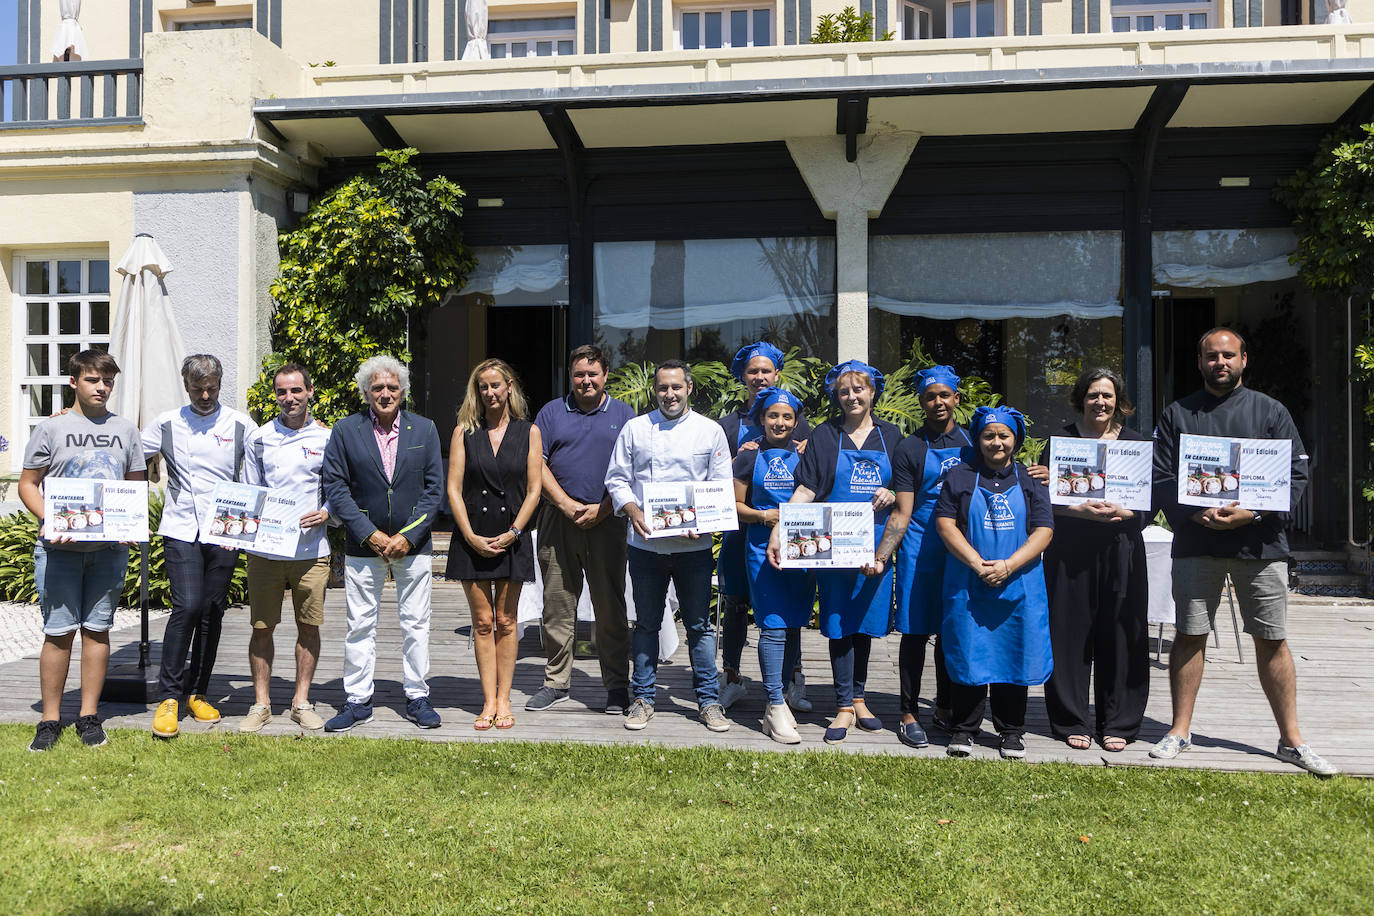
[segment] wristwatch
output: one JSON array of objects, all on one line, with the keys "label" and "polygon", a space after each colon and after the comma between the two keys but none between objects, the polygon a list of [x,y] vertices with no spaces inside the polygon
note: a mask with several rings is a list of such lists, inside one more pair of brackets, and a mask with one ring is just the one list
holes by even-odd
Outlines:
[{"label": "wristwatch", "polygon": [[1253,518],[1252,523],[1256,524],[1260,522],[1262,518],[1262,513],[1256,510],[1252,510]]},{"label": "wristwatch", "polygon": [[521,529],[513,525],[509,527],[509,532],[514,535],[517,541],[519,540],[522,534]]}]

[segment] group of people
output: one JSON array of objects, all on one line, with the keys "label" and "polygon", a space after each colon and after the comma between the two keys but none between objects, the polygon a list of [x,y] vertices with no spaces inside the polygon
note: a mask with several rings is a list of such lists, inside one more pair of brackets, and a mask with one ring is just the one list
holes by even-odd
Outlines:
[{"label": "group of people", "polygon": [[[884,730],[864,694],[873,639],[899,632],[899,741],[915,748],[929,745],[918,699],[932,637],[936,689],[928,724],[948,732],[950,756],[969,756],[988,705],[1002,757],[1023,758],[1028,688],[1043,684],[1052,733],[1074,749],[1124,750],[1142,728],[1149,684],[1144,528],[1151,516],[1105,501],[1052,506],[1045,467],[1017,463],[1025,420],[1012,406],[979,406],[966,429],[957,422],[960,377],[949,365],[926,368],[914,381],[925,423],[910,437],[873,413],[886,383],[881,371],[855,358],[839,363],[824,380],[838,415],[810,429],[798,399],[780,386],[784,354],[762,340],[741,348],[730,367],[748,393],[743,407],[715,421],[692,410],[692,369],[679,359],[662,362],[653,373],[653,409],[642,415],[605,392],[609,361],[595,345],[579,346],[569,357],[570,392],[531,415],[516,374],[502,359],[488,359],[472,371],[449,449],[446,494],[454,525],[445,576],[463,583],[484,702],[473,729],[511,729],[519,596],[540,567],[547,660],[544,683],[523,708],[538,713],[569,699],[577,608],[584,586],[590,593],[606,711],[640,731],[654,718],[661,629],[671,585],[685,631],[698,716],[711,732],[729,730],[727,710],[747,694],[741,663],[752,609],[765,703],[762,730],[778,743],[801,742],[793,711],[810,711],[800,659],[800,632],[816,614],[828,643],[836,706],[823,740],[840,744],[852,729]],[[75,408],[38,426],[25,455],[20,498],[41,518],[44,475],[144,479],[146,461],[161,456],[168,488],[161,526],[173,604],[164,637],[154,735],[176,736],[181,706],[201,723],[221,717],[207,697],[236,551],[200,542],[215,483],[232,479],[288,492],[305,508],[296,556],[249,555],[250,664],[256,698],[239,728],[260,731],[274,716],[269,694],[274,632],[290,590],[297,623],[295,692],[287,715],[305,730],[346,731],[372,718],[376,635],[383,584],[395,580],[401,630],[406,718],[425,729],[441,725],[428,691],[432,532],[446,493],[436,425],[405,408],[410,372],[391,356],[372,357],[356,373],[364,408],[328,429],[310,416],[310,374],[298,365],[281,366],[272,379],[280,414],[261,428],[219,401],[220,365],[212,355],[189,356],[182,371],[190,403],[141,431],[104,408],[119,368],[107,354],[87,350],[71,360]],[[1177,504],[1174,461],[1181,433],[1292,439],[1294,502],[1305,487],[1307,457],[1292,419],[1279,403],[1243,386],[1244,340],[1222,327],[1198,341],[1204,388],[1164,411],[1155,438],[1155,501],[1172,524],[1177,632],[1170,661],[1174,722],[1150,755],[1168,760],[1187,749],[1206,640],[1229,574],[1257,650],[1260,678],[1280,729],[1279,757],[1321,775],[1336,772],[1303,741],[1297,722],[1293,663],[1286,644],[1286,515],[1226,506],[1199,511]],[[75,544],[45,531],[34,551],[46,639],[41,660],[43,714],[31,750],[47,750],[61,732],[58,711],[75,631],[82,631],[82,705],[76,728],[85,744],[104,743],[97,706],[128,546]],[[871,503],[874,559],[861,569],[784,570],[778,520],[782,503]],[[739,529],[722,537],[717,562],[709,535],[654,537],[645,509],[645,484],[733,480]],[[326,722],[308,697],[319,656],[331,524],[344,526],[347,624],[343,672],[346,703]],[[1079,419],[1056,434],[1095,439],[1144,438],[1124,423],[1134,413],[1120,376],[1107,368],[1080,376],[1070,396]],[[724,657],[719,671],[711,608],[715,577]],[[635,614],[628,622],[626,573]]]}]

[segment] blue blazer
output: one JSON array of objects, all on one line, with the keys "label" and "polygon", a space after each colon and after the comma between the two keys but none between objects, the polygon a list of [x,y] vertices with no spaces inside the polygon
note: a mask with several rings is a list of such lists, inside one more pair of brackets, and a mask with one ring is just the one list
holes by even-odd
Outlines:
[{"label": "blue blazer", "polygon": [[397,419],[400,428],[395,466],[391,482],[386,478],[369,411],[360,411],[336,423],[325,451],[322,468],[323,487],[332,514],[342,521],[346,531],[346,553],[351,556],[378,556],[366,540],[379,529],[386,535],[403,534],[411,544],[411,555],[428,547],[443,492],[443,470],[440,442],[434,422],[402,408]]}]

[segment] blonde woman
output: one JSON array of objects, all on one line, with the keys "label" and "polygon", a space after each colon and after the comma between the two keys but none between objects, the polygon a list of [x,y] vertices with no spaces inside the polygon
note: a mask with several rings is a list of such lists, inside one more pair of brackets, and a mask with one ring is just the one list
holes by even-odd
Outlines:
[{"label": "blonde woman", "polygon": [[510,366],[500,359],[488,359],[472,370],[451,443],[447,492],[456,527],[446,566],[446,578],[461,580],[471,612],[477,664],[484,697],[483,709],[473,724],[476,730],[511,728],[514,724],[510,695],[517,653],[517,609],[522,583],[534,581],[534,553],[525,532],[539,501],[543,462],[540,432],[529,420],[525,398]]}]

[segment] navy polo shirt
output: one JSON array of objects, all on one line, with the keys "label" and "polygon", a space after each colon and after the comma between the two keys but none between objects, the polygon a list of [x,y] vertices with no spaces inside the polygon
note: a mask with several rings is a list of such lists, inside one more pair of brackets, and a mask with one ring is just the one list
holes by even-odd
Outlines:
[{"label": "navy polo shirt", "polygon": [[589,412],[584,412],[577,407],[574,395],[550,401],[539,412],[534,423],[541,431],[544,457],[554,477],[570,498],[586,504],[598,504],[606,494],[604,480],[614,446],[621,430],[636,413],[630,406],[608,395],[604,396],[601,405]]}]

